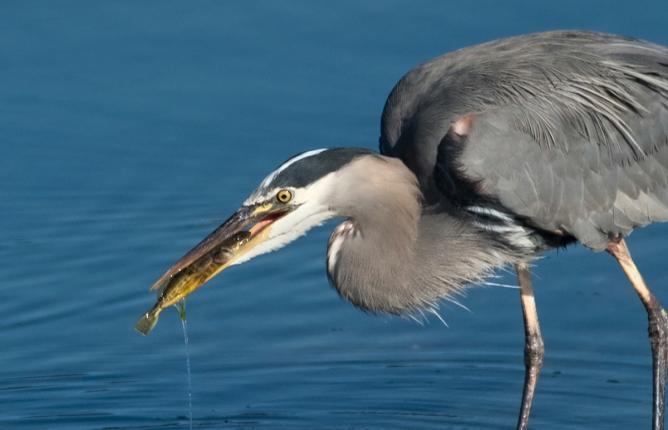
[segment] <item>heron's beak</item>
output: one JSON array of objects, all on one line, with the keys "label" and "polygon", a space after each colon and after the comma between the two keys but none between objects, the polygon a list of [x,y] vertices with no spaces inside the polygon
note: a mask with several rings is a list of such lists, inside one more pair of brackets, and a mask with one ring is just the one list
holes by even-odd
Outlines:
[{"label": "heron's beak", "polygon": [[[188,269],[187,276],[192,280],[188,295],[214,277],[268,237],[270,225],[291,211],[287,207],[277,207],[271,202],[242,207],[221,225],[175,263],[151,286],[151,290],[158,289],[171,280],[178,274]],[[223,247],[231,237],[242,231],[250,233],[250,237],[239,246],[224,250],[225,259],[216,259],[213,264],[209,257],[212,252]],[[206,259],[207,264],[201,263]],[[215,267],[210,266],[215,263]]]}]

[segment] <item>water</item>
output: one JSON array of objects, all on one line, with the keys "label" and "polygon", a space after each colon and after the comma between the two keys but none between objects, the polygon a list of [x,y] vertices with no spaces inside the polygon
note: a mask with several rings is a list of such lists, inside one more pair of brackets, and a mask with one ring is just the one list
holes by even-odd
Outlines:
[{"label": "water", "polygon": [[[192,391],[192,384],[191,365],[190,358],[189,341],[187,327],[187,321],[184,313],[181,313],[181,321],[183,332],[185,351],[186,363],[187,385],[188,413],[189,430],[192,430],[193,426],[193,422]],[[183,304],[183,308],[185,311],[185,304]]]},{"label": "water", "polygon": [[[443,52],[501,36],[553,28],[587,28],[629,34],[668,44],[668,11],[663,0],[610,5],[606,2],[336,2],[159,2],[3,2],[0,6],[0,207],[0,293],[0,429],[184,429],[188,415],[183,339],[176,312],[167,312],[149,338],[135,333],[132,324],[156,299],[147,289],[165,268],[231,213],[268,171],[295,152],[326,146],[376,147],[380,111],[392,85],[409,67]],[[338,298],[326,281],[324,259],[331,222],[277,253],[228,270],[189,298],[188,332],[192,362],[192,412],[196,429],[506,429],[515,424],[523,375],[522,321],[517,290],[493,287],[473,289],[464,302],[470,312],[445,303],[442,312],[449,329],[434,318],[425,326],[395,318],[368,316]],[[577,247],[545,255],[536,268],[535,287],[547,354],[531,421],[535,428],[648,428],[650,421],[650,362],[644,310],[610,257]],[[661,300],[668,304],[665,257],[667,224],[635,232],[629,243],[642,272]],[[514,284],[513,277],[503,273],[499,283]]]}]

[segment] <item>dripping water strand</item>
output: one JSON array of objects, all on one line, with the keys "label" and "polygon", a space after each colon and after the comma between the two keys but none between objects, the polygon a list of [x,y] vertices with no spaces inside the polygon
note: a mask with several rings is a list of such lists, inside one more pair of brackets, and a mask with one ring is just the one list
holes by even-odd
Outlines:
[{"label": "dripping water strand", "polygon": [[189,341],[187,329],[187,325],[185,305],[185,299],[178,303],[178,308],[182,325],[184,340],[186,360],[187,380],[188,409],[189,430],[193,430],[193,421],[192,398],[192,389],[191,368],[189,348]]}]

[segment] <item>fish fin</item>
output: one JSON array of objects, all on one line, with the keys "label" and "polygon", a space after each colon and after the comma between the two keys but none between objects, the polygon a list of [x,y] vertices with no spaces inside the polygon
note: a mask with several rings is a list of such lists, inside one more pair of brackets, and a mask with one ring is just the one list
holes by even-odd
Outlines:
[{"label": "fish fin", "polygon": [[151,332],[157,323],[159,316],[159,312],[154,311],[152,310],[142,315],[135,325],[135,329],[141,333],[146,336]]}]

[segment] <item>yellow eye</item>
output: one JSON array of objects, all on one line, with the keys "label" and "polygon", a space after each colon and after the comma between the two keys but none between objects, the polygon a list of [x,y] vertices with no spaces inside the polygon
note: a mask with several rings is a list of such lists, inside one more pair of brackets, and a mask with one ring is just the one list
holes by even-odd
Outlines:
[{"label": "yellow eye", "polygon": [[276,198],[279,202],[284,204],[289,202],[292,198],[292,192],[286,189],[282,189],[276,194]]}]

